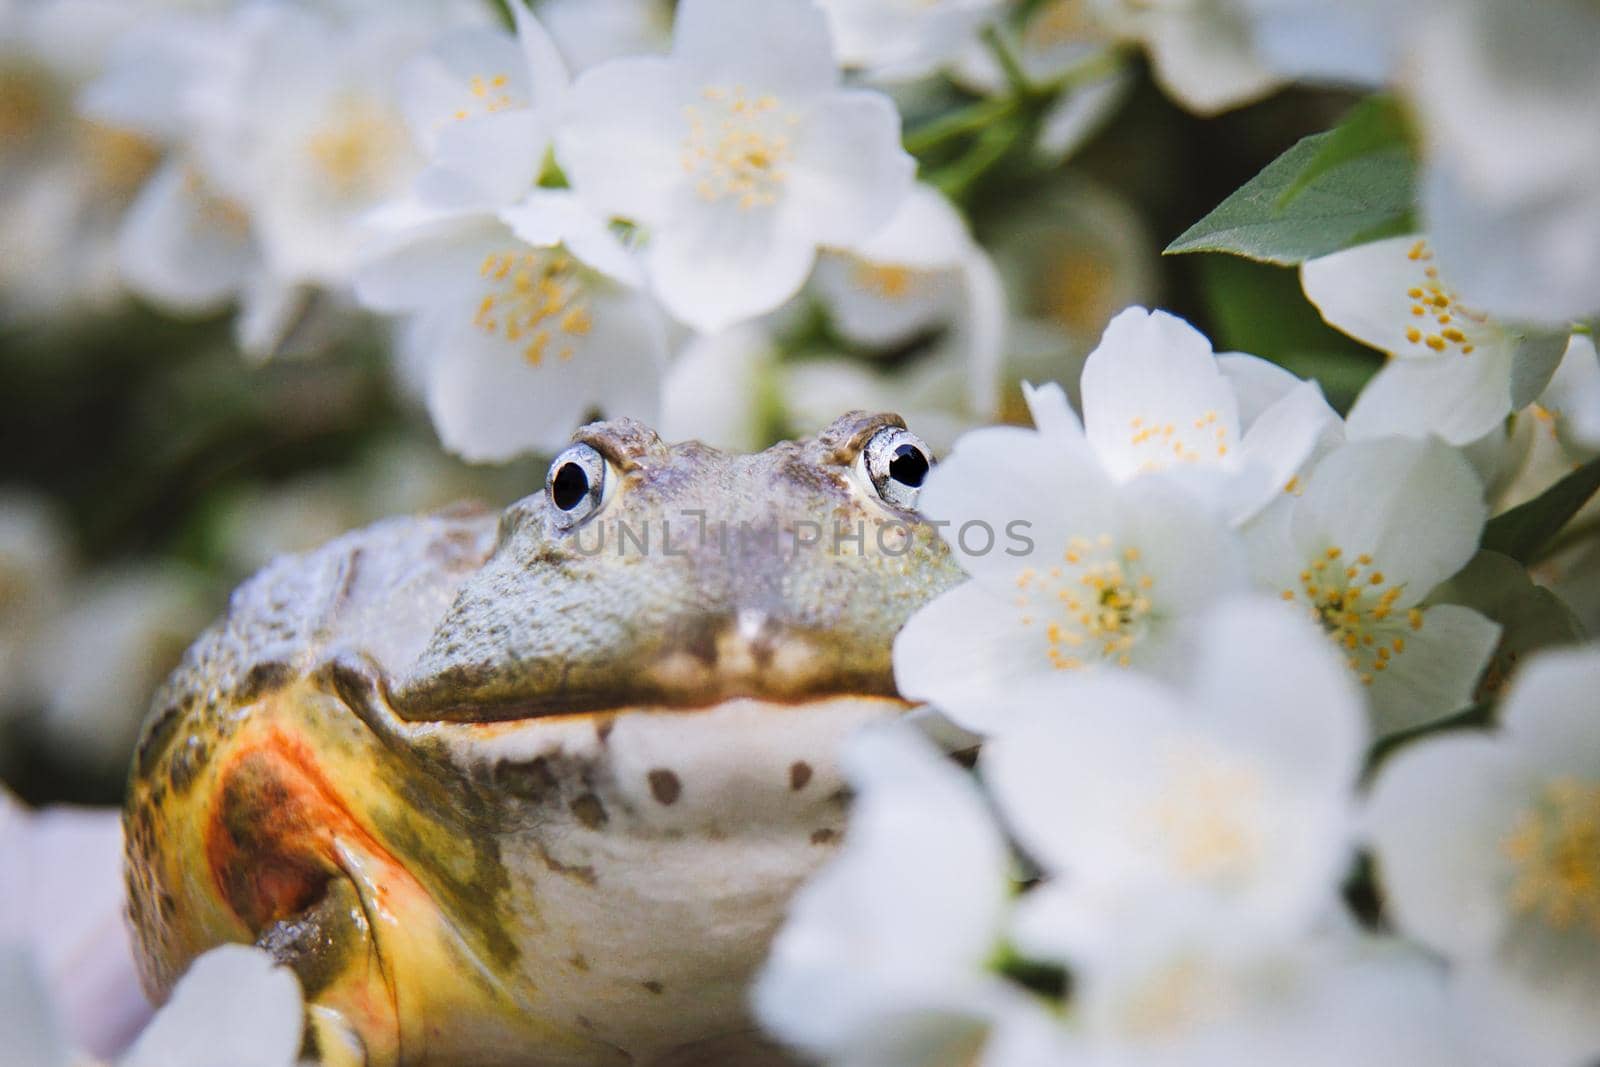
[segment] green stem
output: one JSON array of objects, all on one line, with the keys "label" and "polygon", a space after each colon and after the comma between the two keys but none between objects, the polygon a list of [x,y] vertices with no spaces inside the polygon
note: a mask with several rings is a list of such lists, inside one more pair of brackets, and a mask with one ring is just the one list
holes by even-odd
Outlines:
[{"label": "green stem", "polygon": [[1020,60],[1003,36],[998,25],[992,24],[982,30],[981,38],[999,65],[1014,96],[1031,99],[1040,92],[1022,66]]},{"label": "green stem", "polygon": [[919,156],[937,147],[981,130],[1015,111],[1019,103],[1014,98],[1004,97],[976,101],[922,125],[904,136],[904,146],[909,153]]}]

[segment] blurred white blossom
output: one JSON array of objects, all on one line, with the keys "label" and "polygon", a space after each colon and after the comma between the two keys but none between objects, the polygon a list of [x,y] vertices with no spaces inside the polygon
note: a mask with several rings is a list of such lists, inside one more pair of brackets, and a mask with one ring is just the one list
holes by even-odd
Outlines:
[{"label": "blurred white blossom", "polygon": [[986,253],[971,237],[959,211],[932,187],[916,184],[888,223],[848,248],[823,252],[816,264],[813,285],[831,313],[834,327],[848,340],[868,345],[891,346],[938,328],[949,328],[955,336],[949,344],[965,351],[969,367],[967,387],[975,411],[992,414],[997,399],[1006,312],[1003,287]]},{"label": "blurred white blossom", "polygon": [[517,202],[533,188],[541,173],[568,85],[567,70],[552,40],[520,0],[509,5],[517,26],[515,37],[490,28],[466,27],[441,36],[424,54],[413,59],[402,74],[398,91],[413,138],[430,164],[417,180],[417,197],[429,207],[497,209]]},{"label": "blurred white blossom", "polygon": [[671,46],[672,0],[543,0],[537,7],[537,15],[546,27],[572,70],[580,72],[614,58],[665,52]]},{"label": "blurred white blossom", "polygon": [[1600,1023],[1592,1009],[1600,990],[1600,743],[1595,694],[1600,687],[1600,652],[1590,649],[1548,653],[1528,663],[1513,683],[1494,733],[1454,733],[1418,742],[1395,756],[1381,771],[1371,797],[1368,825],[1384,890],[1398,927],[1453,963],[1452,984],[1462,1010],[1508,1061],[1576,1065],[1600,1056]]},{"label": "blurred white blossom", "polygon": [[1250,20],[1241,0],[1197,0],[1181,3],[1147,3],[1142,0],[1086,0],[1099,20],[1117,37],[1141,44],[1149,55],[1153,76],[1166,93],[1189,110],[1204,116],[1257,100],[1283,84],[1284,78],[1268,69],[1255,47]]},{"label": "blurred white blossom", "polygon": [[869,79],[884,82],[908,81],[928,75],[949,64],[976,45],[979,32],[1002,15],[1005,0],[818,0],[828,17],[839,60],[847,67],[861,69]]},{"label": "blurred white blossom", "polygon": [[602,215],[626,218],[647,228],[646,266],[652,287],[670,313],[706,333],[774,309],[798,291],[810,272],[819,245],[850,246],[889,221],[910,187],[914,163],[898,144],[899,119],[892,103],[881,94],[842,88],[822,12],[803,0],[773,0],[756,6],[734,0],[686,0],[679,8],[671,56],[614,60],[583,73],[573,87],[571,109],[557,133],[557,156],[580,199]]}]

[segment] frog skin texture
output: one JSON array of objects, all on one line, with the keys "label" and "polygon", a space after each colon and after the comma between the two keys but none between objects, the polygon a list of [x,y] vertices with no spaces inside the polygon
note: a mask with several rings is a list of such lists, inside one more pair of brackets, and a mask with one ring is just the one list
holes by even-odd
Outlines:
[{"label": "frog skin texture", "polygon": [[644,425],[622,419],[581,428],[566,455],[590,464],[593,491],[567,512],[572,485],[560,479],[499,513],[468,506],[376,523],[307,553],[277,560],[234,592],[225,616],[199,638],[157,696],[136,753],[125,817],[129,911],[143,985],[159,1002],[196,956],[221,943],[259,944],[297,973],[307,998],[306,1055],[338,1066],[784,1064],[748,1017],[747,990],[793,891],[838,848],[849,799],[835,759],[839,742],[858,727],[905,713],[890,666],[893,637],[911,612],[963,578],[933,527],[885,496],[869,445],[907,434],[897,416],[850,413],[814,438],[735,456],[695,443],[668,445]]}]

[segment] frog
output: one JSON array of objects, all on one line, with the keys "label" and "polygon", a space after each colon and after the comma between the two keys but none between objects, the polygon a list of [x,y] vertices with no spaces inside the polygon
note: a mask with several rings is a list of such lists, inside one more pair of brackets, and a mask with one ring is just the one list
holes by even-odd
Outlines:
[{"label": "frog", "polygon": [[895,689],[893,639],[911,613],[965,577],[937,529],[916,507],[934,455],[897,415],[851,412],[814,436],[739,455],[692,441],[669,444],[645,424],[624,417],[585,425],[550,465],[543,489],[498,511],[475,504],[377,522],[307,553],[279,558],[235,590],[222,617],[199,637],[153,699],[133,760],[124,818],[128,915],[142,986],[159,1004],[195,957],[223,943],[255,944],[296,973],[305,995],[304,1056],[331,1067],[563,1067],[790,1063],[751,1020],[747,991],[794,892],[837,851],[847,831],[850,792],[837,753],[853,732],[918,711]]}]

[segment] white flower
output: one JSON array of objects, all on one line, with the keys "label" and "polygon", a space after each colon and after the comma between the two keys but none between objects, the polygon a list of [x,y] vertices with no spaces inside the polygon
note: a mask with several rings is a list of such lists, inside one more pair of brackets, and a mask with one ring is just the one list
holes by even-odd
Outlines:
[{"label": "white flower", "polygon": [[896,411],[939,455],[947,451],[961,434],[993,421],[992,414],[979,411],[973,403],[970,368],[961,350],[945,345],[903,366],[877,369],[861,359],[844,357],[811,358],[784,363],[778,370],[779,391],[784,400],[784,413],[797,432],[814,433],[826,427],[844,410],[854,408]]},{"label": "white flower", "polygon": [[187,571],[150,565],[90,575],[70,592],[68,606],[41,636],[36,661],[47,689],[43,726],[60,751],[75,762],[99,769],[120,766],[127,758],[154,690],[208,620],[213,608],[200,581]]},{"label": "white flower", "polygon": [[886,225],[846,250],[824,252],[817,262],[813,283],[832,313],[834,325],[847,340],[884,347],[908,341],[920,334],[947,325],[959,336],[953,343],[967,351],[973,410],[991,413],[996,404],[1005,315],[1005,297],[1000,280],[986,254],[971,237],[957,209],[931,186],[916,184]]},{"label": "white flower", "polygon": [[[1110,475],[1120,482],[1149,472],[1166,471],[1203,491],[1215,492],[1232,521],[1242,522],[1261,510],[1300,470],[1322,439],[1338,431],[1338,420],[1315,382],[1301,381],[1253,357],[1233,354],[1224,365],[1205,337],[1183,320],[1164,312],[1131,307],[1114,318],[1084,365],[1081,387],[1084,427],[1089,445]],[[1231,373],[1278,394],[1254,414],[1247,428]]]},{"label": "white flower", "polygon": [[929,75],[958,58],[976,43],[979,32],[1003,14],[1003,0],[818,0],[829,20],[840,61],[849,67],[862,69],[869,78],[882,82],[909,81]]},{"label": "white flower", "polygon": [[898,143],[898,115],[886,96],[841,88],[822,13],[804,0],[771,0],[756,6],[739,0],[685,0],[680,9],[670,57],[618,59],[585,72],[574,85],[569,115],[557,133],[557,156],[578,195],[596,211],[633,220],[651,231],[645,260],[653,288],[671,314],[705,333],[773,309],[797,292],[812,268],[818,244],[849,246],[887,222],[910,186],[914,164]]},{"label": "white flower", "polygon": [[1575,334],[1570,339],[1562,360],[1537,403],[1539,408],[1549,415],[1555,436],[1576,457],[1588,457],[1600,452],[1600,358],[1592,334]]},{"label": "white flower", "polygon": [[539,6],[539,15],[572,69],[579,72],[614,58],[665,52],[671,44],[671,3],[667,0],[544,0]]},{"label": "white flower", "polygon": [[[132,1047],[116,1061],[117,1067],[291,1067],[298,1062],[304,1021],[300,986],[293,973],[260,949],[234,944],[215,948],[196,959],[174,989],[168,1001]],[[27,1067],[65,1067],[69,1063],[81,1063],[60,1032],[52,1006],[26,956],[0,945],[0,1032],[9,1036],[8,1054]]]},{"label": "white flower", "polygon": [[357,280],[358,295],[369,307],[416,317],[407,339],[425,362],[427,406],[444,445],[472,462],[503,461],[521,452],[558,449],[588,412],[598,406],[609,415],[629,415],[655,421],[666,344],[658,314],[640,288],[637,266],[603,223],[586,213],[569,192],[536,190],[518,205],[495,214],[471,213],[449,216],[394,236],[390,248],[362,269]]},{"label": "white flower", "polygon": [[[1002,27],[1001,32],[1025,75],[1038,86],[1076,75],[1077,81],[1062,90],[1041,121],[1036,147],[1047,161],[1060,161],[1090,139],[1109,118],[1135,83],[1129,64],[1112,61],[1113,36],[1082,0],[1049,0],[1032,6],[1020,31],[1014,34]],[[989,48],[971,47],[962,58],[956,76],[965,85],[988,95],[1011,91],[1004,70]],[[1082,68],[1104,62],[1107,72],[1084,79]]]},{"label": "white flower", "polygon": [[995,696],[1031,679],[1103,665],[1174,671],[1186,661],[1195,615],[1241,582],[1237,544],[1204,500],[1170,479],[1157,477],[1114,483],[1091,453],[1059,387],[1050,386],[1028,394],[1038,430],[1004,427],[978,430],[960,438],[953,453],[931,473],[918,502],[923,515],[944,525],[941,532],[973,579],[945,593],[913,615],[895,641],[896,683],[905,697],[932,702],[966,728],[987,733],[1006,719]]},{"label": "white flower", "polygon": [[1425,601],[1434,587],[1461,569],[1475,553],[1487,512],[1478,478],[1459,454],[1438,442],[1391,438],[1345,444],[1320,461],[1305,481],[1264,515],[1252,532],[1251,563],[1263,587],[1307,611],[1344,652],[1350,669],[1368,689],[1375,726],[1380,736],[1425,723],[1470,706],[1476,682],[1497,641],[1500,628],[1469,608]]},{"label": "white flower", "polygon": [[444,35],[424,54],[413,59],[402,74],[399,92],[411,133],[431,164],[418,179],[418,196],[424,204],[444,208],[477,207],[490,210],[514,204],[532,189],[540,175],[569,82],[565,65],[549,36],[520,0],[509,3],[516,25],[516,38],[490,28],[463,28]]},{"label": "white flower", "polygon": [[1541,392],[1560,359],[1559,339],[1533,338],[1464,301],[1438,267],[1428,238],[1403,236],[1370,243],[1306,261],[1300,269],[1304,291],[1330,325],[1394,357],[1363,390],[1347,420],[1352,437],[1436,435],[1453,444],[1466,444],[1494,430],[1510,412],[1521,409]]},{"label": "white flower", "polygon": [[1003,937],[1010,900],[1009,853],[974,783],[909,726],[894,724],[864,731],[848,744],[842,757],[855,794],[847,837],[837,857],[796,896],[753,993],[757,1017],[778,1038],[811,1054],[846,1063],[891,1065],[948,1062],[929,1057],[946,1045],[978,1051],[991,1024],[1027,1003],[988,967]]},{"label": "white flower", "polygon": [[1103,23],[1120,37],[1141,43],[1148,52],[1156,81],[1169,96],[1196,114],[1213,114],[1258,99],[1278,87],[1284,79],[1266,68],[1254,47],[1249,20],[1239,0],[1194,0],[1182,3],[1146,3],[1141,0],[1088,0]]},{"label": "white flower", "polygon": [[1460,733],[1429,739],[1399,753],[1380,773],[1370,801],[1370,831],[1390,913],[1399,928],[1452,961],[1457,996],[1510,1061],[1579,1065],[1600,1056],[1600,1019],[1592,1009],[1600,995],[1600,721],[1594,697],[1600,689],[1600,650],[1547,653],[1529,662],[1512,684],[1496,734]]},{"label": "white flower", "polygon": [[[1349,861],[1354,787],[1365,751],[1367,730],[1361,696],[1318,630],[1266,598],[1242,598],[1207,614],[1193,676],[1182,692],[1136,676],[1103,673],[992,693],[995,702],[1025,705],[981,752],[981,774],[1027,854],[1040,864],[1051,881],[1021,904],[1079,911],[1074,927],[1100,928],[1108,938],[1155,915],[1200,909],[1243,939],[1296,937],[1336,906],[1339,879]],[[1021,938],[1024,952],[1057,957],[1066,954],[1034,917]]]}]

